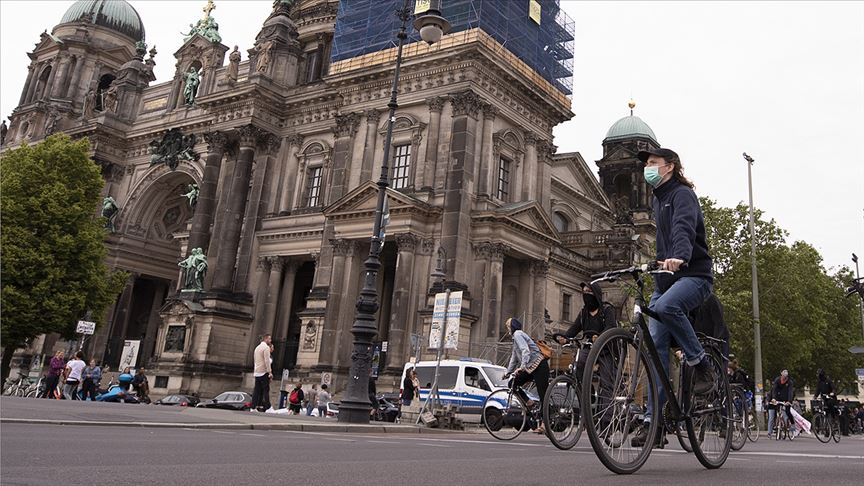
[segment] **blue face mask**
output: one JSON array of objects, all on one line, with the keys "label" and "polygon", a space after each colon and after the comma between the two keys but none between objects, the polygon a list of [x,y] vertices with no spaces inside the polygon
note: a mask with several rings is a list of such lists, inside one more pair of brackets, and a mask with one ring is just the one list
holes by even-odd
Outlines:
[{"label": "blue face mask", "polygon": [[663,177],[659,173],[659,167],[645,167],[643,172],[646,182],[650,185],[655,188],[659,185]]}]

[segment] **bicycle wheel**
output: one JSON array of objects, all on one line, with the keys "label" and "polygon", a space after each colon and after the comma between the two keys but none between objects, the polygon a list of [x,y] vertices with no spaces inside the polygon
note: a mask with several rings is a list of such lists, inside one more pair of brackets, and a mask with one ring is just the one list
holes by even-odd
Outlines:
[{"label": "bicycle wheel", "polygon": [[687,432],[686,425],[681,421],[676,428],[675,433],[679,443],[683,450],[691,454],[693,451]]},{"label": "bicycle wheel", "polygon": [[543,412],[542,419],[546,430],[546,434],[554,446],[562,450],[568,450],[575,446],[582,433],[578,383],[570,376],[565,374],[557,377],[551,382],[546,392],[543,402]]},{"label": "bicycle wheel", "polygon": [[[598,458],[608,469],[618,474],[629,474],[637,471],[649,457],[662,420],[655,376],[649,365],[645,351],[637,348],[633,333],[627,329],[618,328],[605,331],[593,345],[588,357],[583,375],[581,391],[582,419],[585,431]],[[644,444],[633,447],[630,435],[636,432],[641,427],[647,427],[647,436]],[[643,423],[643,406],[651,403],[656,419]]]},{"label": "bicycle wheel", "polygon": [[824,413],[819,413],[814,416],[812,429],[814,434],[819,441],[823,443],[828,443],[831,439],[831,433],[832,429]]},{"label": "bicycle wheel", "polygon": [[715,374],[719,378],[713,391],[703,396],[695,396],[691,398],[692,402],[691,411],[685,419],[688,434],[694,453],[699,461],[705,468],[714,469],[721,467],[728,457],[732,441],[731,419],[733,415],[732,408],[731,392],[723,360],[713,350],[707,353]]},{"label": "bicycle wheel", "polygon": [[760,431],[754,410],[752,404],[748,404],[748,410],[747,414],[748,418],[748,426],[747,439],[754,443],[759,439]]},{"label": "bicycle wheel", "polygon": [[841,434],[840,431],[839,424],[839,420],[833,419],[829,422],[833,425],[831,426],[832,432],[832,437],[835,443],[839,443]]},{"label": "bicycle wheel", "polygon": [[735,387],[732,391],[732,404],[733,416],[732,428],[732,436],[731,449],[735,451],[741,450],[747,441],[748,426],[747,421],[747,415],[744,410],[745,404],[745,397],[739,388]]},{"label": "bicycle wheel", "polygon": [[483,404],[482,422],[485,427],[492,436],[500,440],[512,440],[519,436],[526,427],[527,423],[526,407],[519,396],[508,389],[500,389],[488,395]]}]

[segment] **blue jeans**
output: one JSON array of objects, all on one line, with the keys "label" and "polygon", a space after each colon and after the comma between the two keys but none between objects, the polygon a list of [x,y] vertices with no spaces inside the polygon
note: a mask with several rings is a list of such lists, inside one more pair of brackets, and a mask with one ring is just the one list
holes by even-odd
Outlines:
[{"label": "blue jeans", "polygon": [[[649,317],[649,331],[657,349],[658,355],[668,378],[669,372],[669,353],[671,338],[674,338],[683,351],[687,364],[693,366],[699,363],[705,355],[704,350],[698,340],[692,325],[688,318],[689,313],[703,304],[713,290],[712,284],[706,279],[698,277],[683,277],[675,282],[665,293],[655,289],[648,307],[660,316],[662,322]],[[659,394],[659,404],[661,411],[666,401],[666,391],[660,383]],[[645,418],[649,422],[653,414],[652,406],[649,400]]]}]

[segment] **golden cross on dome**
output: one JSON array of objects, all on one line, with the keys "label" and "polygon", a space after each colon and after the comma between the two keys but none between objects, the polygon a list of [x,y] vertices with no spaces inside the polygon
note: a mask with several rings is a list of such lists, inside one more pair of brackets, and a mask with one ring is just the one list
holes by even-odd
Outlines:
[{"label": "golden cross on dome", "polygon": [[211,13],[216,7],[213,0],[208,0],[206,6],[201,10],[203,10],[205,14],[204,18],[206,19],[209,18]]},{"label": "golden cross on dome", "polygon": [[633,116],[633,109],[634,109],[636,105],[635,100],[633,100],[632,97],[628,103],[628,107],[630,108],[630,115]]}]

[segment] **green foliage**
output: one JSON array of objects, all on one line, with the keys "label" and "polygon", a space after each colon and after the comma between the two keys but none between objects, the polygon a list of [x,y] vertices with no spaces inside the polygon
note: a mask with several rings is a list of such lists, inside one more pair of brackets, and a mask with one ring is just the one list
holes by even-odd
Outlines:
[{"label": "green foliage", "polygon": [[[755,210],[757,271],[759,283],[763,378],[770,383],[783,369],[788,369],[798,387],[815,385],[817,368],[824,368],[839,389],[854,387],[856,367],[864,367],[864,358],[847,352],[848,348],[861,342],[861,323],[856,300],[844,297],[844,289],[851,279],[851,272],[844,266],[834,275],[829,275],[822,264],[822,258],[816,249],[802,240],[787,245],[787,233],[774,220],[764,221],[761,211]],[[754,354],[754,336],[752,314],[751,247],[749,228],[749,207],[740,203],[734,208],[718,207],[714,201],[702,197],[701,202],[704,214],[708,240],[715,263],[715,291],[724,306],[726,320],[731,332],[731,348],[745,368],[752,374]]]},{"label": "green foliage", "polygon": [[57,332],[68,338],[73,337],[76,323],[89,310],[97,320],[116,295],[125,276],[121,273],[110,274],[104,262],[106,252],[103,242],[105,236],[104,219],[97,217],[103,183],[98,166],[88,157],[89,147],[87,140],[73,141],[66,135],[55,135],[34,146],[25,146],[6,152],[0,162],[0,210],[2,214],[2,337],[4,348],[19,347],[40,334]]}]

